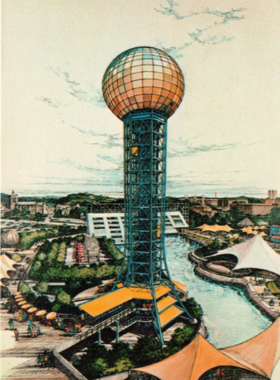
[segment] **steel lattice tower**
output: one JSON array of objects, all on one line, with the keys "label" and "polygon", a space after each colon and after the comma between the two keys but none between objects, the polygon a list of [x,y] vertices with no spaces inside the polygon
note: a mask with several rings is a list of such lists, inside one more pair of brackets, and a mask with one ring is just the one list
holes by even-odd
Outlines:
[{"label": "steel lattice tower", "polygon": [[192,319],[179,298],[169,274],[165,253],[165,215],[167,120],[173,114],[180,104],[184,93],[184,80],[182,72],[176,62],[167,54],[161,50],[149,47],[139,47],[128,50],[116,57],[108,67],[104,75],[102,85],[103,95],[107,105],[115,115],[124,122],[124,182],[125,204],[125,253],[120,274],[114,287],[121,283],[126,287],[138,287],[147,288],[152,292],[153,304],[154,326],[161,342],[163,342],[159,312],[155,293],[157,288],[164,284],[168,285],[188,318]]}]

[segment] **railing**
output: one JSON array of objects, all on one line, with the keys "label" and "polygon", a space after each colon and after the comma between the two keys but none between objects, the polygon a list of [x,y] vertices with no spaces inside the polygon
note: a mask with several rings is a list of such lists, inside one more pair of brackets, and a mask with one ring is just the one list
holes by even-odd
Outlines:
[{"label": "railing", "polygon": [[128,308],[117,314],[97,324],[93,327],[83,333],[76,335],[74,339],[77,341],[80,341],[90,336],[106,327],[110,326],[111,325],[115,322],[121,319],[130,314],[136,310],[136,308],[132,307]]},{"label": "railing", "polygon": [[61,313],[57,313],[57,315],[59,318],[66,319],[64,318],[74,319],[78,321],[81,321],[81,317],[74,314]]},{"label": "railing", "polygon": [[[119,327],[119,331],[121,331],[125,329],[135,323],[140,322],[144,322],[151,323],[152,321],[153,320],[149,317],[145,317],[138,315],[122,323]],[[115,331],[118,328],[114,327],[111,327],[111,329]]]}]

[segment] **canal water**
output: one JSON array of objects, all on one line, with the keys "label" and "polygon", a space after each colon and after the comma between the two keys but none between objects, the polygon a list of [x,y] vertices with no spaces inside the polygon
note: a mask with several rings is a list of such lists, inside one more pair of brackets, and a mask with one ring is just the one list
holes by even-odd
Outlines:
[{"label": "canal water", "polygon": [[213,345],[218,348],[226,347],[241,343],[255,336],[271,325],[272,321],[258,310],[248,299],[245,291],[240,288],[236,288],[207,281],[196,275],[193,270],[194,264],[188,260],[188,253],[193,249],[185,239],[178,236],[166,237],[166,253],[169,269],[172,279],[177,280],[186,285],[189,297],[194,297],[203,309],[203,317],[209,333],[208,340]]}]

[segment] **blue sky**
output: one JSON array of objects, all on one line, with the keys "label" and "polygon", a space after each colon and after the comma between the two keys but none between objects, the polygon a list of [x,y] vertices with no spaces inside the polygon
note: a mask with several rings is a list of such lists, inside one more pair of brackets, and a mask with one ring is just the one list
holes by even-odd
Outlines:
[{"label": "blue sky", "polygon": [[10,192],[13,188],[20,194],[40,194],[59,195],[80,191],[117,196],[122,196],[122,123],[107,108],[102,98],[101,82],[104,71],[113,58],[121,52],[133,46],[148,45],[163,49],[176,59],[184,74],[186,86],[183,102],[168,123],[168,136],[167,195],[197,194],[240,195],[265,196],[268,189],[280,189],[279,159],[280,79],[279,19],[280,3],[276,0],[265,2],[258,0],[213,1],[133,0],[109,0],[102,2],[95,0],[50,0],[46,2],[7,0],[2,5],[3,21],[2,148],[2,191]]}]

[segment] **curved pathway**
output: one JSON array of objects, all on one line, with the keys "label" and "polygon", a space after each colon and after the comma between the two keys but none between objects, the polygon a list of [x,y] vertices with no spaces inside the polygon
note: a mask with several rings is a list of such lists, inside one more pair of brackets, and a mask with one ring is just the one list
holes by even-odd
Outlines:
[{"label": "curved pathway", "polygon": [[[30,379],[43,380],[54,379],[58,380],[77,379],[60,364],[56,363],[56,368],[47,368],[39,367],[37,363],[37,356],[46,349],[52,350],[59,345],[72,338],[66,336],[61,330],[56,330],[51,327],[39,324],[39,322],[34,323],[40,326],[43,335],[33,338],[27,336],[27,322],[19,322],[14,318],[14,324],[20,333],[20,342],[15,341],[13,331],[9,330],[8,320],[14,316],[10,313],[1,305],[0,309],[1,347],[0,359],[1,361],[1,379],[18,380],[26,380]],[[10,289],[14,294],[17,289]],[[14,284],[12,287],[16,287]]]}]

